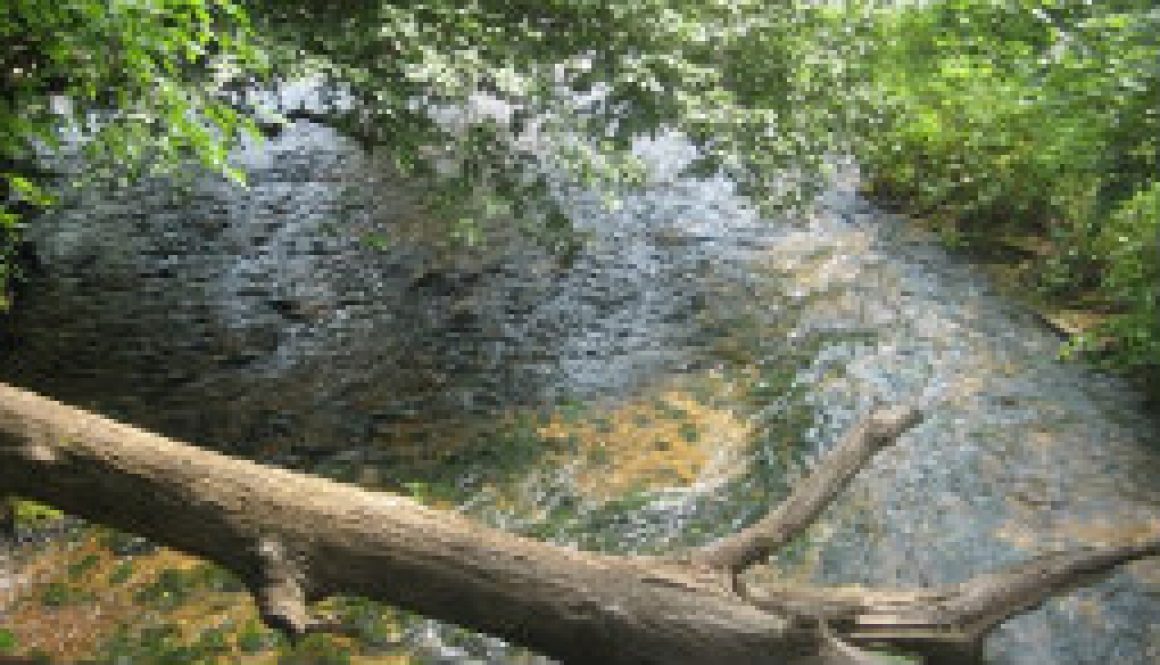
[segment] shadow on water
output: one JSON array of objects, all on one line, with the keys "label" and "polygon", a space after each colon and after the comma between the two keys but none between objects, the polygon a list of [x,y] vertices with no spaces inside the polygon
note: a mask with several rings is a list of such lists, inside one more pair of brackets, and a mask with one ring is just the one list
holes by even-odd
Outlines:
[{"label": "shadow on water", "polygon": [[[993,295],[977,272],[945,255],[930,238],[869,207],[839,182],[814,213],[791,222],[761,220],[722,182],[672,177],[688,148],[668,138],[640,147],[655,166],[655,184],[611,212],[583,191],[561,193],[587,245],[565,263],[511,227],[496,226],[480,247],[453,246],[382,160],[322,127],[300,121],[266,146],[241,153],[251,184],[244,193],[207,178],[182,194],[166,183],[148,183],[126,192],[87,190],[32,231],[42,269],[12,322],[2,378],[175,436],[374,488],[405,492],[511,530],[586,548],[616,551],[665,551],[706,540],[750,521],[785,490],[860,412],[878,400],[918,399],[931,418],[859,477],[841,501],[767,573],[814,580],[914,586],[955,581],[1053,546],[1118,539],[1158,523],[1156,432],[1132,391],[1114,380],[1054,361],[1056,340],[1029,314]],[[203,563],[97,528],[26,551],[19,571],[0,590],[0,610],[21,648],[67,656],[118,655],[145,661],[231,655],[249,662],[270,662],[280,647],[227,575]],[[1142,561],[1109,580],[1013,621],[988,643],[991,663],[1153,663],[1160,655],[1160,566]],[[344,650],[360,662],[519,663],[543,660],[498,642],[357,599],[336,599],[328,606],[362,638],[307,646],[341,661]],[[378,249],[358,240],[366,232],[387,238]]]}]

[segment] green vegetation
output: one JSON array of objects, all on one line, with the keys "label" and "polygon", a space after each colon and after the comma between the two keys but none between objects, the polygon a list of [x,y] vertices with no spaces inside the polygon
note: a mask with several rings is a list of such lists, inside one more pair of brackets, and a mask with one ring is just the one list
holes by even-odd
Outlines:
[{"label": "green vegetation", "polygon": [[69,565],[68,570],[68,576],[70,581],[76,582],[82,580],[100,561],[100,557],[94,553],[89,553],[78,561]]},{"label": "green vegetation", "polygon": [[148,627],[136,632],[121,630],[105,645],[97,661],[101,663],[155,663],[159,665],[184,665],[194,663],[205,664],[222,662],[231,650],[224,629],[205,629],[191,644],[184,635],[179,625],[168,623],[158,626]]},{"label": "green vegetation", "polygon": [[114,585],[123,584],[131,579],[135,571],[135,567],[131,561],[128,560],[119,562],[110,574],[109,579],[109,584]]},{"label": "green vegetation", "polygon": [[1138,0],[1092,3],[1075,0],[942,0],[880,13],[871,41],[876,46],[871,73],[881,115],[879,128],[863,136],[861,155],[873,193],[935,223],[947,241],[977,246],[1009,236],[1036,239],[1035,287],[1061,303],[1085,297],[1109,315],[1099,327],[1075,340],[1071,348],[1100,351],[1108,364],[1133,371],[1160,372],[1160,169],[1157,156],[1160,121],[1160,12],[1153,2]]},{"label": "green vegetation", "polygon": [[241,628],[236,640],[238,649],[245,654],[254,654],[272,648],[279,640],[277,634],[267,628],[255,619],[251,619]]},{"label": "green vegetation", "polygon": [[30,501],[19,499],[14,499],[14,515],[17,524],[32,528],[61,519],[64,513],[47,506]]},{"label": "green vegetation", "polygon": [[[724,173],[763,207],[796,201],[817,186],[826,156],[851,151],[862,161],[873,194],[932,221],[953,244],[1012,236],[1036,241],[1038,288],[1059,299],[1085,296],[1108,314],[1101,328],[1074,341],[1074,349],[1099,350],[1112,365],[1135,371],[1160,367],[1160,318],[1157,314],[1157,139],[1160,134],[1160,89],[1157,58],[1160,13],[1149,0],[938,0],[920,3],[770,3],[763,0],[649,0],[641,2],[438,0],[417,4],[376,0],[349,2],[245,0],[64,1],[12,0],[0,22],[0,90],[0,286],[18,272],[18,234],[33,210],[51,203],[54,155],[80,145],[89,158],[84,173],[54,180],[112,179],[115,183],[193,160],[236,179],[227,150],[254,123],[238,89],[311,76],[327,82],[346,102],[322,113],[364,142],[387,146],[401,172],[429,181],[430,207],[450,235],[467,245],[486,241],[481,219],[515,219],[566,252],[569,224],[546,196],[545,160],[611,195],[642,180],[644,170],[628,149],[635,137],[673,129],[684,133],[702,149],[692,173]],[[436,120],[431,111],[456,109],[482,94],[506,101],[512,114],[470,113],[454,124]],[[529,129],[553,145],[550,157],[517,139]]]},{"label": "green vegetation", "polygon": [[174,608],[186,602],[195,594],[205,590],[216,592],[241,592],[245,587],[231,574],[219,567],[211,564],[202,564],[187,570],[169,568],[162,571],[155,581],[137,592],[134,599],[139,603],[164,608]]},{"label": "green vegetation", "polygon": [[[193,155],[208,167],[236,176],[225,159],[231,142],[248,124],[229,102],[231,90],[276,73],[281,80],[317,75],[340,83],[355,108],[330,112],[331,121],[370,143],[387,145],[402,172],[431,180],[431,206],[448,224],[448,233],[470,244],[481,240],[475,220],[493,217],[521,219],[550,240],[567,234],[567,221],[548,201],[541,154],[515,140],[534,121],[535,134],[553,140],[553,166],[569,166],[581,182],[610,190],[640,181],[641,166],[626,149],[635,136],[670,128],[684,131],[702,146],[704,157],[693,167],[700,172],[726,171],[759,200],[781,201],[801,188],[786,188],[785,167],[808,172],[841,137],[847,104],[832,94],[844,78],[845,43],[818,8],[772,5],[762,1],[596,3],[574,0],[543,3],[439,0],[422,4],[363,1],[346,3],[207,0],[103,3],[90,0],[48,4],[19,0],[0,22],[0,38],[12,45],[0,62],[8,97],[0,119],[6,234],[0,263],[13,270],[15,231],[28,207],[44,204],[44,155],[60,150],[64,129],[81,129],[93,172],[125,178],[173,165]],[[509,118],[474,113],[458,128],[435,122],[429,111],[458,105],[479,92],[504,100],[516,110]],[[586,104],[560,92],[598,93]],[[571,138],[578,134],[597,138],[595,148]]]},{"label": "green vegetation", "polygon": [[323,634],[314,634],[308,636],[296,645],[284,648],[281,653],[278,662],[282,665],[349,665],[351,661],[352,650],[339,642],[336,638]]},{"label": "green vegetation", "polygon": [[220,84],[232,70],[263,70],[260,53],[249,44],[247,15],[232,0],[161,0],[138,2],[8,0],[0,20],[0,120],[0,312],[8,306],[6,283],[20,272],[15,258],[19,234],[30,213],[52,202],[47,185],[52,176],[49,157],[82,146],[88,161],[87,173],[70,175],[74,183],[103,177],[122,183],[145,174],[162,172],[191,157],[220,172],[239,178],[226,161],[228,142],[253,124],[219,97]]},{"label": "green vegetation", "polygon": [[77,603],[83,603],[91,601],[95,598],[91,592],[78,589],[62,582],[54,582],[47,585],[41,595],[41,601],[45,606],[56,607]]},{"label": "green vegetation", "polygon": [[14,634],[10,631],[6,629],[0,628],[0,654],[13,652],[17,649],[18,642]]}]

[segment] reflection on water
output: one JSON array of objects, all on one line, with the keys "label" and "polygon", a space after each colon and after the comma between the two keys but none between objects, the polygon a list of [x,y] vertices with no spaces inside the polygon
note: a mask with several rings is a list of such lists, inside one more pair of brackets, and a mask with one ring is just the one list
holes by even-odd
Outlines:
[{"label": "reflection on water", "polygon": [[[13,326],[15,345],[0,370],[6,379],[183,438],[377,488],[402,491],[513,530],[581,547],[622,551],[666,551],[726,532],[760,514],[863,409],[877,400],[916,399],[931,411],[929,421],[877,459],[819,524],[779,562],[779,574],[837,582],[918,585],[955,581],[1055,545],[1117,539],[1155,525],[1160,498],[1155,434],[1132,392],[1110,379],[1053,361],[1056,340],[1027,314],[993,296],[984,280],[908,227],[867,207],[839,183],[813,214],[790,221],[760,220],[723,182],[683,180],[672,175],[688,149],[671,138],[640,146],[653,163],[656,184],[611,212],[585,192],[562,191],[576,227],[589,238],[584,250],[566,262],[519,235],[517,224],[493,227],[483,247],[455,247],[381,160],[320,127],[300,123],[269,145],[240,155],[252,178],[244,193],[207,179],[184,194],[158,182],[121,194],[90,190],[34,230],[43,268]],[[143,662],[185,648],[261,662],[274,660],[274,644],[225,575],[165,550],[114,557],[116,535],[84,533],[36,553],[0,602],[22,645],[56,652],[128,654]],[[1160,656],[1160,567],[1141,561],[1113,578],[1009,623],[988,645],[993,663],[1152,663]],[[347,646],[360,662],[520,663],[539,659],[501,643],[351,598],[328,604],[362,639]],[[357,237],[370,230],[387,237],[386,249],[371,249]]]}]

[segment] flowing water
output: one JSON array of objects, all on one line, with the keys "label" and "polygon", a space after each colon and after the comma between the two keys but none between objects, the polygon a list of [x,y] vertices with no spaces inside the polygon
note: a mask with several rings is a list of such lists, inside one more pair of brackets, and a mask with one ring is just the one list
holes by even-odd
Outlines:
[{"label": "flowing water", "polygon": [[[653,183],[611,210],[594,195],[562,188],[559,194],[585,244],[575,256],[559,257],[520,235],[518,224],[497,225],[473,248],[454,243],[383,160],[324,127],[299,122],[273,141],[237,155],[251,176],[247,191],[210,179],[196,179],[184,190],[159,181],[124,190],[88,188],[32,230],[38,258],[28,296],[10,323],[0,378],[185,439],[377,488],[410,493],[509,529],[582,547],[618,551],[668,551],[730,531],[764,511],[870,404],[915,400],[930,414],[926,422],[876,458],[814,528],[775,563],[780,575],[829,583],[917,586],[954,582],[1062,545],[1119,541],[1160,527],[1160,438],[1137,394],[1120,382],[1054,359],[1059,341],[1033,315],[999,297],[978,271],[941,251],[931,237],[859,200],[850,173],[838,178],[813,213],[763,220],[722,180],[688,180],[675,175],[690,149],[671,136],[638,146],[652,165]],[[1160,663],[1160,565],[1148,560],[1008,623],[988,641],[988,662],[1000,664]],[[50,646],[48,631],[110,653],[96,616],[115,616],[124,635],[165,614],[155,607],[130,620],[134,607],[155,601],[138,591],[128,603],[109,585],[43,610],[27,600],[44,578],[30,553],[28,568],[0,586],[0,617],[26,645]],[[354,605],[341,608],[365,627],[367,662],[517,663],[538,660],[531,654],[413,617],[393,617],[398,630],[384,628],[387,609]],[[198,615],[198,630],[243,625],[242,615],[224,606]],[[371,247],[359,237],[372,232],[386,237],[385,247]],[[123,556],[172,556],[121,547]]]}]

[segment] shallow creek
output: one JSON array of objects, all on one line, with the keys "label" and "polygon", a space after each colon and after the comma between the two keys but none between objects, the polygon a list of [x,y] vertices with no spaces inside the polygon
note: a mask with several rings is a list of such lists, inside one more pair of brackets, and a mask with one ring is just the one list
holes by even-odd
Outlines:
[{"label": "shallow creek", "polygon": [[[560,191],[585,247],[574,256],[558,257],[521,236],[516,224],[491,228],[481,245],[458,246],[416,206],[416,196],[378,159],[326,128],[302,122],[269,143],[238,154],[251,176],[247,191],[205,178],[183,190],[158,181],[123,192],[90,187],[33,229],[39,263],[25,301],[9,324],[0,378],[182,439],[376,488],[405,492],[511,530],[581,547],[621,551],[667,551],[731,531],[776,501],[861,411],[877,401],[916,400],[929,412],[926,422],[876,459],[820,522],[774,565],[780,576],[836,583],[915,586],[954,582],[1061,545],[1117,541],[1160,526],[1160,439],[1137,394],[1116,380],[1054,360],[1059,340],[1029,313],[997,296],[981,273],[939,249],[934,239],[858,199],[851,177],[839,178],[814,212],[785,219],[763,220],[722,181],[692,181],[674,175],[689,149],[673,138],[639,146],[653,164],[653,184],[612,211],[584,192]],[[0,618],[22,650],[147,663],[192,656],[272,663],[274,640],[254,623],[253,608],[225,574],[187,558],[116,533],[77,530],[21,549],[0,586]],[[1008,623],[987,642],[989,664],[1160,663],[1160,562],[1147,561]],[[352,651],[355,662],[522,663],[544,660],[522,650],[373,604],[340,599],[331,605],[363,638],[327,647]],[[359,240],[372,231],[387,239],[383,248]]]}]

